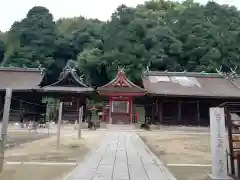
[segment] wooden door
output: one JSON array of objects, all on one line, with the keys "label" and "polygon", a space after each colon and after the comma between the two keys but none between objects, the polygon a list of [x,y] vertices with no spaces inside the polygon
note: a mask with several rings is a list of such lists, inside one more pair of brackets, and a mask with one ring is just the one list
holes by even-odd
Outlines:
[{"label": "wooden door", "polygon": [[115,99],[117,100],[112,100],[112,106],[111,111],[112,123],[115,124],[129,124],[130,122],[130,108],[131,110],[130,105],[131,105],[129,100],[121,99]]}]

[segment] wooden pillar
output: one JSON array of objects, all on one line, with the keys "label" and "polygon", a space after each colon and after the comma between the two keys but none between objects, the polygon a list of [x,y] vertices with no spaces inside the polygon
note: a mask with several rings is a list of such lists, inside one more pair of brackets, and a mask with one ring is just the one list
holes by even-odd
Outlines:
[{"label": "wooden pillar", "polygon": [[87,111],[86,102],[84,100],[83,107],[83,121],[86,122],[87,120]]},{"label": "wooden pillar", "polygon": [[151,123],[152,125],[155,121],[155,103],[152,99],[151,106]]},{"label": "wooden pillar", "polygon": [[78,97],[76,97],[77,103],[76,111],[78,112],[80,107],[80,98]]},{"label": "wooden pillar", "polygon": [[177,124],[181,124],[182,118],[182,101],[181,100],[177,100],[178,106],[178,111]]},{"label": "wooden pillar", "polygon": [[110,96],[109,101],[109,118],[107,119],[109,119],[108,123],[111,124],[112,124],[112,99]]},{"label": "wooden pillar", "polygon": [[[22,113],[23,109],[23,105],[22,101],[19,101],[19,105],[20,115]],[[22,99],[22,95],[20,95],[20,99]]]},{"label": "wooden pillar", "polygon": [[[79,118],[79,114],[80,108],[82,106],[82,102],[80,101],[86,101],[86,97],[84,96],[85,97],[79,96],[81,97],[75,97],[76,101],[76,118],[78,116]],[[83,117],[83,113],[82,111],[82,115]]]},{"label": "wooden pillar", "polygon": [[20,119],[23,118],[23,105],[22,101],[19,101],[20,105],[19,106],[20,114],[19,112],[20,116]]},{"label": "wooden pillar", "polygon": [[158,99],[156,99],[155,102],[154,116],[155,120],[154,118],[155,121],[154,121],[156,125],[156,122],[158,118]]},{"label": "wooden pillar", "polygon": [[201,125],[200,112],[200,103],[198,99],[197,102],[197,119],[198,125]]},{"label": "wooden pillar", "polygon": [[130,120],[130,124],[132,124],[132,99],[133,98],[129,99],[129,112]]},{"label": "wooden pillar", "polygon": [[164,123],[163,118],[163,104],[162,100],[159,100],[158,111],[159,120],[160,124],[163,124]]}]

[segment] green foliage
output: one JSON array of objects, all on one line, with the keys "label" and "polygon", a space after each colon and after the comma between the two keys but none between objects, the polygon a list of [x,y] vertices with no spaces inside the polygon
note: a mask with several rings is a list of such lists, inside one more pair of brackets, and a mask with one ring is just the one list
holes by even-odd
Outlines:
[{"label": "green foliage", "polygon": [[229,67],[240,66],[240,12],[234,7],[220,5],[214,2],[210,2],[205,5],[201,5],[191,0],[187,0],[181,3],[161,0],[156,1],[152,0],[140,5],[135,8],[131,8],[124,5],[119,6],[111,16],[111,20],[104,22],[94,19],[87,19],[82,17],[70,18],[65,18],[54,22],[51,14],[45,7],[35,7],[30,10],[27,15],[22,21],[14,23],[7,35],[0,32],[0,62],[3,58],[2,64],[6,65],[36,67],[41,64],[48,69],[48,73],[53,82],[58,77],[61,69],[65,67],[67,63],[77,69],[78,73],[84,74],[84,78],[87,84],[94,86],[99,86],[104,84],[111,80],[115,75],[118,67],[124,67],[128,76],[136,83],[141,83],[141,76],[144,69],[148,66],[150,70],[187,71],[199,71],[213,72],[221,65],[225,65]]},{"label": "green foliage", "polygon": [[0,62],[4,59],[5,47],[5,41],[6,37],[5,39],[5,34],[0,32]]},{"label": "green foliage", "polygon": [[[20,66],[20,67],[24,65],[28,67],[36,67],[41,64],[48,69],[55,61],[53,55],[57,38],[57,29],[55,23],[54,23],[52,14],[46,8],[42,7],[33,7],[28,13],[26,17],[22,21],[14,23],[9,33],[8,42],[7,52],[8,56],[4,63],[9,64],[15,66]],[[13,44],[10,40],[14,40]]]}]

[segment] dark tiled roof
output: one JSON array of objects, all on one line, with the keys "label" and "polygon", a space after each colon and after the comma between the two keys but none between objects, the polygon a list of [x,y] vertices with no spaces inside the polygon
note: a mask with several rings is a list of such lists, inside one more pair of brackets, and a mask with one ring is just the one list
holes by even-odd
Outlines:
[{"label": "dark tiled roof", "polygon": [[7,88],[11,88],[14,90],[24,90],[37,89],[41,83],[45,75],[44,73],[40,73],[42,72],[37,68],[2,68],[4,67],[0,68],[0,90],[4,90]]},{"label": "dark tiled roof", "polygon": [[211,73],[202,73],[180,72],[165,72],[149,71],[143,79],[143,84],[145,89],[151,94],[161,95],[184,96],[212,97],[223,97],[236,98],[240,98],[240,80],[239,76],[232,80],[223,76],[219,74]]},{"label": "dark tiled roof", "polygon": [[42,90],[48,92],[67,92],[72,93],[70,92],[78,93],[89,92],[94,91],[94,89],[89,87],[83,83],[82,79],[79,77],[77,75],[74,71],[70,70],[66,70],[68,71],[63,72],[60,77],[58,81],[50,85],[43,87]]},{"label": "dark tiled roof", "polygon": [[47,87],[43,87],[43,91],[52,92],[62,92],[77,93],[90,92],[94,90],[93,88],[81,87],[65,87],[61,86],[63,87],[55,86],[45,86]]}]

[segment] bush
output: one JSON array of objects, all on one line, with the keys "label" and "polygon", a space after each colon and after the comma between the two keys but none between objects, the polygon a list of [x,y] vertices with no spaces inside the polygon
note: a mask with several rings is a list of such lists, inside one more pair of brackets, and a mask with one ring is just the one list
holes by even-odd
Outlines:
[{"label": "bush", "polygon": [[141,124],[140,129],[149,130],[150,130],[150,125],[147,123],[143,123],[145,124]]}]

